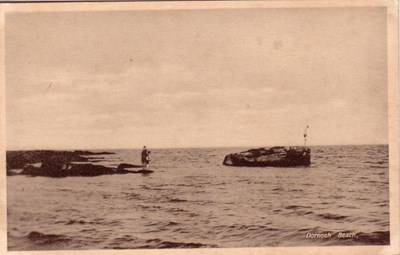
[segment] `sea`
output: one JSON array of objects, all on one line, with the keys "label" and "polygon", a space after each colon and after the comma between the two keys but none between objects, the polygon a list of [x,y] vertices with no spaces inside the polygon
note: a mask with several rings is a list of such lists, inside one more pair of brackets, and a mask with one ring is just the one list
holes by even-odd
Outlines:
[{"label": "sea", "polygon": [[[56,178],[20,176],[7,176],[7,203],[8,251],[35,250],[108,249],[213,248],[240,247],[269,247],[351,245],[386,245],[390,243],[389,220],[389,192],[388,145],[359,145],[354,146],[311,146],[311,167],[279,168],[268,167],[262,168],[236,167],[223,166],[222,162],[226,154],[243,151],[251,148],[218,148],[150,149],[152,153],[149,168],[155,172],[147,175],[135,174]],[[141,150],[108,150],[116,154],[96,156],[96,164],[116,166],[121,163],[139,164]]]}]

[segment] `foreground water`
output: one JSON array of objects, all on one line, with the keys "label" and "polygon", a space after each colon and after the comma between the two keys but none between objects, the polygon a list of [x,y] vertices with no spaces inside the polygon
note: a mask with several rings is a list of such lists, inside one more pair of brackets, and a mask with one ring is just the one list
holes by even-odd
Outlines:
[{"label": "foreground water", "polygon": [[[198,149],[153,149],[151,169],[155,171],[152,175],[133,174],[92,177],[75,177],[59,178],[12,176],[7,177],[8,219],[8,250],[89,249],[185,248],[210,247],[255,247],[321,245],[356,245],[389,244],[389,203],[388,146],[338,146],[312,147],[312,166],[307,168],[239,168],[222,166],[225,154],[242,151],[248,148]],[[140,150],[115,150],[115,155],[106,155],[98,164],[117,166],[121,162],[136,163],[140,162]],[[326,234],[324,238],[309,238],[313,233]],[[338,233],[349,233],[348,238],[339,238]]]}]

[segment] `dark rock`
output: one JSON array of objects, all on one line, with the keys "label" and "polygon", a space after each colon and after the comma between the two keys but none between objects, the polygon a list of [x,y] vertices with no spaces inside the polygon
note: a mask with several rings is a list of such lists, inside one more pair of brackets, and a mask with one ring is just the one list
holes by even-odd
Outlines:
[{"label": "dark rock", "polygon": [[134,173],[149,174],[155,172],[151,170],[139,170],[137,171],[129,171],[133,173]]},{"label": "dark rock", "polygon": [[26,166],[21,174],[24,175],[37,176],[54,177],[58,178],[62,177],[75,176],[96,176],[110,174],[115,174],[117,173],[115,169],[99,165],[88,164],[84,164],[68,163],[60,166],[58,161],[53,166],[49,164],[43,164],[41,168],[30,165]]},{"label": "dark rock", "polygon": [[95,152],[87,151],[77,150],[73,152],[74,154],[79,155],[111,155],[116,153],[110,152],[104,152],[106,151],[100,152]]},{"label": "dark rock", "polygon": [[[58,176],[64,169],[70,165],[70,162],[89,162],[92,158],[86,156],[95,155],[99,155],[114,154],[110,152],[101,152],[79,151],[61,151],[39,150],[34,150],[32,151],[7,151],[6,156],[6,163],[7,175],[15,175],[13,169],[24,169],[23,174],[30,173],[38,173],[36,167],[28,166],[29,164],[42,163],[42,165],[40,168],[43,174],[52,172],[54,175]],[[63,175],[64,173],[60,174]]]},{"label": "dark rock", "polygon": [[36,163],[41,162],[41,158],[40,155],[43,151],[7,151],[6,155],[6,159],[7,169],[22,169],[26,164],[31,163]]},{"label": "dark rock", "polygon": [[113,168],[108,167],[100,165],[88,164],[72,164],[72,166],[69,170],[68,176],[91,176],[106,175],[115,174],[117,173],[115,169]]},{"label": "dark rock", "polygon": [[6,157],[7,164],[10,169],[22,169],[26,164],[39,163],[49,160],[49,159],[54,160],[58,159],[59,160],[83,162],[87,162],[89,160],[85,157],[81,157],[81,155],[75,152],[67,151],[60,151],[38,150],[33,151],[7,151]]},{"label": "dark rock", "polygon": [[[114,153],[103,152],[75,151],[7,151],[7,174],[8,176],[19,174],[23,175],[52,177],[56,178],[72,176],[93,176],[119,174],[138,173],[151,173],[151,170],[129,171],[128,168],[140,168],[142,166],[123,163],[119,165],[117,169],[101,165],[93,164],[93,157],[86,157],[81,155],[97,155],[112,154]],[[22,169],[20,172],[16,169]]]},{"label": "dark rock", "polygon": [[125,163],[121,163],[123,164],[118,165],[117,170],[119,172],[125,170],[127,169],[125,168],[140,168],[143,166],[130,164]]},{"label": "dark rock", "polygon": [[284,167],[305,166],[309,166],[311,163],[311,150],[307,147],[273,147],[271,148],[265,148],[253,149],[239,153],[235,153],[227,155],[224,159],[223,164],[229,166],[235,166],[258,167]]}]

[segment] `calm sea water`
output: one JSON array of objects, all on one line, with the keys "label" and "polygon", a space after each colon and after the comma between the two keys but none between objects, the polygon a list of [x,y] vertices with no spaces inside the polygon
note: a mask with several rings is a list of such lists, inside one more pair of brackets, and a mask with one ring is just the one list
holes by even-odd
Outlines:
[{"label": "calm sea water", "polygon": [[[197,149],[152,149],[152,160],[150,168],[156,172],[146,176],[137,174],[91,177],[70,177],[61,179],[41,177],[7,176],[8,216],[8,250],[89,249],[185,248],[210,247],[248,247],[330,245],[360,245],[389,243],[389,207],[388,146],[338,146],[312,147],[312,166],[307,168],[239,168],[223,166],[222,162],[225,154],[242,151],[249,148]],[[120,163],[140,163],[140,150],[115,150],[116,154],[104,156],[102,164],[116,166]],[[332,233],[332,238],[320,239],[306,238],[307,233],[328,233]],[[337,232],[356,232],[357,238],[337,238]]]}]

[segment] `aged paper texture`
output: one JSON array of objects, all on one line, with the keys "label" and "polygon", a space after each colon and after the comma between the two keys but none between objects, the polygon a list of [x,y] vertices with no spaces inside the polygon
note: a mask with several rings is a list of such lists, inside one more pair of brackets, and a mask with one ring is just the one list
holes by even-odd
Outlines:
[{"label": "aged paper texture", "polygon": [[0,254],[399,254],[398,47],[398,3],[394,1],[323,1],[219,1],[64,3],[12,3],[0,5],[1,95],[1,209]]}]

